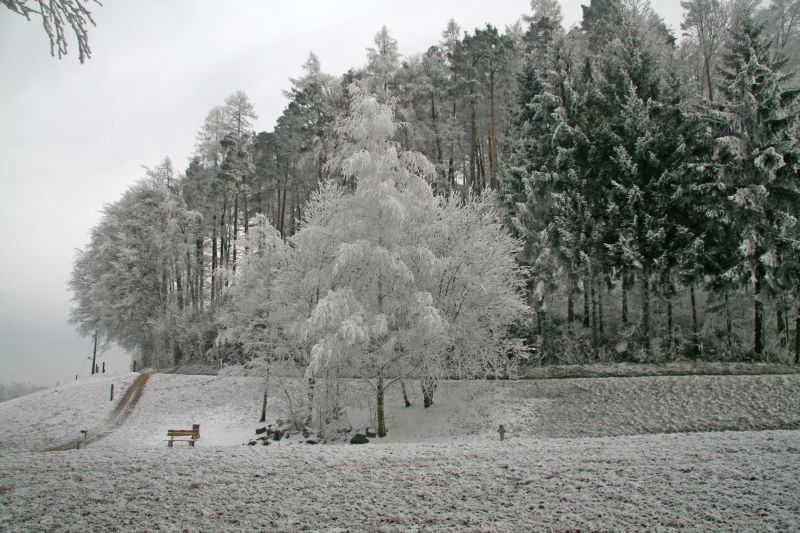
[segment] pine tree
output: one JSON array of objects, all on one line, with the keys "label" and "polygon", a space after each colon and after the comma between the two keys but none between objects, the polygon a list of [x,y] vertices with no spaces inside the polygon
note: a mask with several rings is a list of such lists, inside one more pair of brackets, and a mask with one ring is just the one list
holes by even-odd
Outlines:
[{"label": "pine tree", "polygon": [[[769,291],[779,291],[777,271],[797,261],[796,247],[786,245],[796,219],[800,188],[797,178],[798,158],[797,130],[798,90],[784,88],[785,76],[780,73],[783,60],[774,58],[756,23],[745,13],[740,19],[721,70],[723,102],[707,108],[707,115],[714,128],[714,151],[710,164],[719,179],[718,187],[725,192],[725,211],[720,217],[730,219],[729,229],[738,239],[736,262],[725,275],[744,283],[753,283],[753,354],[764,356],[764,305]],[[718,244],[726,244],[727,239]]]}]

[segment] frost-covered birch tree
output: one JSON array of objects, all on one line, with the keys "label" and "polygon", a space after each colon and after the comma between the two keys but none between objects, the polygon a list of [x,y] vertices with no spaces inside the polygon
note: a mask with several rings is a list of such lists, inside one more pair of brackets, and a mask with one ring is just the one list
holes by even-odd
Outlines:
[{"label": "frost-covered birch tree", "polygon": [[329,183],[309,201],[302,227],[290,242],[293,248],[284,274],[276,282],[282,292],[281,317],[307,354],[307,378],[358,377],[370,385],[375,395],[377,435],[387,435],[384,400],[386,390],[403,378],[421,378],[430,404],[437,379],[452,372],[483,376],[501,371],[521,347],[508,336],[508,326],[523,315],[522,278],[514,260],[518,245],[505,230],[489,196],[464,206],[457,201],[445,202],[435,196],[428,181],[436,177],[432,164],[420,154],[402,151],[392,139],[398,127],[390,105],[382,104],[356,85],[350,87],[352,113],[338,127],[344,145],[331,164],[356,188],[351,195]]}]

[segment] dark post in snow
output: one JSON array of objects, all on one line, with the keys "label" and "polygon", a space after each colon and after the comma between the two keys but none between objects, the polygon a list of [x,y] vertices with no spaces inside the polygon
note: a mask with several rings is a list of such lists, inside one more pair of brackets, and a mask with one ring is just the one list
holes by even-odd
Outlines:
[{"label": "dark post in snow", "polygon": [[94,335],[94,344],[92,360],[92,369],[91,373],[92,375],[96,373],[96,364],[97,342],[97,330]]},{"label": "dark post in snow", "polygon": [[500,424],[498,427],[498,431],[500,438],[501,442],[502,441],[504,440],[504,436],[506,431],[505,426],[504,424]]},{"label": "dark post in snow", "polygon": [[264,395],[263,393],[263,395],[261,415],[259,422],[263,423],[266,419],[266,412],[268,396],[268,380],[266,385],[265,383]]},{"label": "dark post in snow", "polygon": [[136,361],[135,358],[132,362],[133,366],[132,371],[135,372],[136,372]]},{"label": "dark post in snow", "polygon": [[110,401],[113,401],[114,395],[114,384],[111,384],[110,387]]},{"label": "dark post in snow", "polygon": [[[85,449],[87,442],[87,436],[88,430],[81,430],[81,432],[83,435],[83,445]],[[80,447],[80,443],[78,443],[78,448]]]},{"label": "dark post in snow", "polygon": [[105,362],[102,362],[102,368],[101,372],[104,373],[105,373]]}]

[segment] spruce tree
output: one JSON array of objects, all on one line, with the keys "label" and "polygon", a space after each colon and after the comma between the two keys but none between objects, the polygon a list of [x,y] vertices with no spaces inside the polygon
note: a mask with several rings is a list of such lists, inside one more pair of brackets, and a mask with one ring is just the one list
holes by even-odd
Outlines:
[{"label": "spruce tree", "polygon": [[715,133],[711,165],[719,179],[717,185],[724,193],[725,209],[717,215],[724,220],[729,219],[728,229],[739,239],[734,265],[725,275],[744,284],[753,284],[753,353],[757,356],[764,356],[764,305],[769,292],[781,292],[780,274],[790,271],[791,265],[797,262],[797,244],[791,240],[797,220],[797,206],[800,202],[800,185],[797,174],[800,152],[797,141],[797,118],[799,89],[785,89],[786,76],[780,73],[784,60],[771,55],[769,43],[761,36],[761,29],[747,13],[739,19],[721,69],[723,103],[707,106],[706,112]]}]

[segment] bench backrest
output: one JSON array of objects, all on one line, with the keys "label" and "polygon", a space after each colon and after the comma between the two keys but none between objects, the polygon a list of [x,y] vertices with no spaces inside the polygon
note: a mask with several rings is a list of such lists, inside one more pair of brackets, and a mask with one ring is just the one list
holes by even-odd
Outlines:
[{"label": "bench backrest", "polygon": [[199,426],[192,429],[168,429],[168,437],[173,437],[188,436],[197,439],[199,438]]}]

